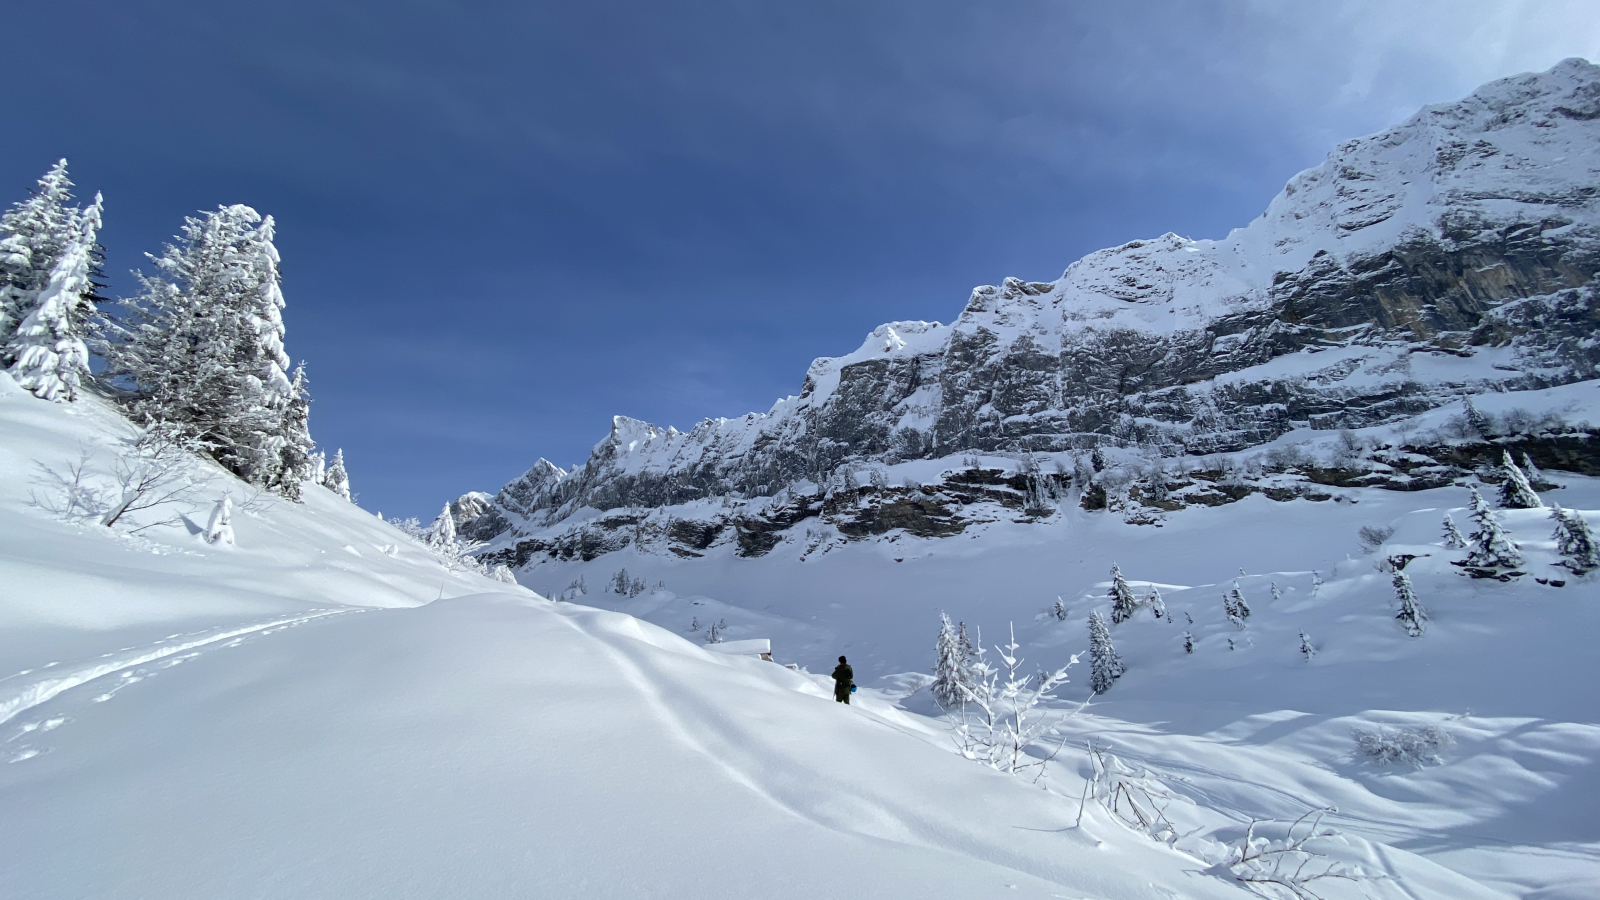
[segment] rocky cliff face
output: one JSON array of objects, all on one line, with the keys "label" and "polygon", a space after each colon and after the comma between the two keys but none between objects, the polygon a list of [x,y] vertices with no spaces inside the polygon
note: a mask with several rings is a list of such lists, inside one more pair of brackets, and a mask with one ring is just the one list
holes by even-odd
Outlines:
[{"label": "rocky cliff face", "polygon": [[[542,460],[462,524],[512,555],[604,552],[606,541],[644,541],[648,509],[719,505],[694,525],[662,524],[662,541],[693,554],[725,538],[750,553],[805,518],[820,516],[851,537],[901,528],[931,534],[959,530],[974,479],[996,481],[985,500],[1012,511],[1046,507],[1076,482],[1085,506],[1141,500],[1161,509],[1201,482],[1136,485],[1119,498],[1064,462],[1077,450],[1122,448],[1156,461],[1243,450],[1296,430],[1361,427],[1419,413],[1483,391],[1528,390],[1598,377],[1596,290],[1600,261],[1600,67],[1570,59],[1547,72],[1496,81],[1458,103],[1429,107],[1391,130],[1342,144],[1319,166],[1293,177],[1260,218],[1219,241],[1194,241],[1171,234],[1090,254],[1050,284],[1007,280],[975,289],[955,323],[899,322],[878,327],[853,354],[814,361],[799,392],[763,414],[704,421],[687,433],[619,417],[585,463],[568,472]],[[955,466],[930,485],[856,485],[857,469],[972,453],[1009,454],[1020,463],[986,477],[978,465]]]}]

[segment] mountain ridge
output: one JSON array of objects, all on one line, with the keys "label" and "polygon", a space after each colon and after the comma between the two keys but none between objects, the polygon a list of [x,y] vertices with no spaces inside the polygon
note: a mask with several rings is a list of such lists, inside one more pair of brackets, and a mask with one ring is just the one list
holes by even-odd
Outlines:
[{"label": "mountain ridge", "polygon": [[1547,71],[1492,81],[1459,102],[1429,106],[1393,128],[1339,144],[1322,164],[1295,175],[1254,221],[1219,240],[1192,240],[1173,234],[1096,251],[1072,263],[1055,282],[1004,281],[975,289],[953,323],[906,321],[881,325],[852,353],[813,361],[797,394],[779,400],[765,413],[705,420],[685,432],[618,415],[586,461],[567,471],[543,459],[476,509],[457,513],[464,532],[497,544],[614,510],[659,508],[708,501],[794,507],[778,521],[828,515],[827,498],[854,479],[853,468],[978,453],[1056,455],[1057,477],[1037,476],[1031,489],[1020,464],[1009,490],[1060,492],[1067,475],[1062,455],[1119,447],[1155,459],[1240,451],[1305,427],[1322,430],[1365,426],[1419,413],[1486,390],[1531,390],[1593,378],[1600,356],[1593,347],[1595,278],[1600,263],[1600,66],[1570,58]]}]

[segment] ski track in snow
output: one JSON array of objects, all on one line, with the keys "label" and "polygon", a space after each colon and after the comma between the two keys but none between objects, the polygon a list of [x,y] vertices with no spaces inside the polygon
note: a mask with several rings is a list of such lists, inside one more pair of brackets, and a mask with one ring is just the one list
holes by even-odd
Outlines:
[{"label": "ski track in snow", "polygon": [[[173,635],[151,645],[127,648],[103,655],[95,660],[67,666],[63,672],[62,663],[53,663],[19,672],[0,680],[0,726],[72,689],[113,676],[118,679],[91,700],[103,703],[128,686],[154,675],[147,667],[160,662],[159,668],[170,668],[199,656],[202,649],[219,644],[225,647],[239,646],[247,637],[272,633],[318,619],[360,610],[335,609],[277,618],[264,622],[210,633],[200,632]],[[57,716],[23,724],[5,743],[34,734],[51,731],[68,721],[66,717]],[[4,756],[5,762],[19,762],[37,756],[41,752],[37,747],[23,746]],[[35,675],[49,669],[50,676],[23,682],[28,675]]]}]

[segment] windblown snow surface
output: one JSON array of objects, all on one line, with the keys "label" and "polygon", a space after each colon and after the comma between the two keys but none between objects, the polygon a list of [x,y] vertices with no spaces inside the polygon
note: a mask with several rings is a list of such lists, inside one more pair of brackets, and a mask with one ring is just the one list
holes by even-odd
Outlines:
[{"label": "windblown snow surface", "polygon": [[[1053,668],[1088,650],[1087,614],[1109,611],[1109,567],[1116,562],[1141,596],[1157,585],[1173,621],[1157,620],[1147,608],[1111,632],[1128,674],[1075,716],[1064,708],[1056,739],[1068,738],[1049,780],[1074,815],[1089,742],[1106,747],[1179,797],[1169,813],[1185,832],[1227,840],[1254,817],[1289,821],[1316,807],[1338,807],[1325,818],[1366,862],[1366,883],[1314,886],[1320,896],[1588,898],[1600,895],[1600,710],[1593,643],[1600,630],[1600,583],[1557,568],[1548,509],[1498,511],[1527,558],[1526,574],[1508,583],[1464,577],[1440,536],[1445,513],[1469,532],[1468,481],[1434,490],[1331,489],[1334,500],[1275,502],[1259,494],[1219,508],[1183,508],[1158,527],[1125,524],[1119,516],[1080,510],[1071,497],[1044,523],[1015,521],[1005,512],[952,538],[919,538],[899,533],[850,542],[824,528],[787,538],[765,557],[742,558],[726,543],[696,560],[626,549],[586,562],[536,562],[519,574],[525,584],[554,593],[582,577],[586,602],[639,616],[692,639],[720,621],[724,639],[772,638],[776,658],[823,671],[845,652],[872,698],[929,716],[938,714],[925,688],[933,665],[938,610],[981,628],[987,646],[1002,643],[1012,623],[1030,665]],[[1454,741],[1437,766],[1381,768],[1358,756],[1353,731],[1440,726]],[[1553,389],[1481,395],[1476,406],[1496,416],[1514,410],[1557,414],[1572,422],[1600,421],[1600,385],[1588,382]],[[1397,622],[1394,590],[1379,563],[1394,555],[1415,555],[1405,569],[1430,617],[1426,634],[1412,639]],[[1591,524],[1600,523],[1600,480],[1557,472],[1545,502],[1583,510]],[[1459,406],[1352,433],[1369,447],[1442,425]],[[1345,436],[1305,428],[1239,457],[1285,448],[1326,457]],[[887,467],[887,480],[926,479],[964,462],[955,458]],[[665,587],[628,598],[605,590],[606,581],[624,566],[631,577]],[[1242,630],[1226,620],[1222,595],[1237,584],[1254,612]],[[1060,695],[1074,705],[1090,698],[1086,663]],[[1395,529],[1385,545],[1368,549],[1357,536],[1363,525]],[[983,457],[983,466],[1015,469],[1016,459]],[[1300,653],[1302,631],[1318,652],[1308,660]],[[1069,614],[1064,622],[1050,614],[1058,596]],[[1194,653],[1183,650],[1185,631],[1194,635]],[[1492,501],[1496,487],[1479,483],[1476,488]]]},{"label": "windblown snow surface", "polygon": [[[1077,763],[1058,764],[1046,790],[956,756],[942,724],[867,695],[855,706],[838,706],[817,679],[769,662],[721,655],[630,615],[545,600],[529,591],[456,572],[374,516],[312,485],[302,505],[256,496],[207,463],[192,465],[207,504],[226,490],[235,496],[237,547],[205,544],[197,507],[176,523],[129,534],[54,515],[57,475],[88,452],[90,479],[104,478],[132,430],[94,397],[70,405],[39,402],[0,374],[0,831],[0,880],[7,898],[885,897],[1229,897],[1241,890],[1197,859],[1118,827],[1091,807],[1076,828]],[[1443,886],[1461,881],[1438,865],[1360,844],[1353,852]]]},{"label": "windblown snow surface", "polygon": [[[1555,575],[1543,511],[1505,514],[1529,557],[1528,576],[1510,584],[1463,579],[1434,540],[1441,511],[1461,505],[1463,489],[1407,494],[1349,490],[1343,502],[1241,503],[1174,515],[1161,530],[1068,513],[1047,527],[991,523],[978,539],[900,540],[685,562],[627,557],[638,574],[671,587],[594,609],[456,572],[371,514],[311,486],[303,505],[255,497],[206,463],[192,467],[207,497],[234,492],[238,547],[206,545],[194,516],[131,536],[50,513],[53,476],[88,451],[92,474],[125,444],[131,429],[98,400],[45,404],[0,379],[0,798],[1,882],[13,898],[355,897],[936,897],[1205,898],[1249,895],[1218,863],[1252,817],[1287,822],[1318,806],[1338,806],[1319,851],[1361,867],[1366,880],[1316,883],[1322,897],[1581,898],[1600,887],[1594,812],[1600,733],[1592,684],[1597,599],[1592,580],[1551,588],[1532,579]],[[1142,615],[1113,629],[1129,673],[1103,698],[1075,714],[1088,678],[1081,668],[1055,710],[1057,756],[1040,784],[962,759],[924,697],[937,607],[997,635],[1013,620],[1029,657],[1054,666],[1085,647],[1085,613],[1104,604],[1101,573],[1114,557],[1134,580],[1159,581],[1176,624]],[[1083,796],[1090,740],[1172,796],[1166,811],[1182,835],[1171,847],[1127,828]],[[773,637],[778,656],[817,665],[848,651],[866,688],[850,708],[834,704],[822,679],[777,664],[708,652],[687,629],[688,618],[727,618],[727,637]],[[1387,580],[1354,545],[1357,525],[1388,522],[1398,529],[1383,553],[1417,553],[1408,569],[1432,618],[1426,636],[1408,639],[1394,622]],[[1438,724],[1455,740],[1439,766],[1381,769],[1355,758],[1352,728]],[[1237,581],[1255,611],[1243,632],[1223,621],[1220,592]],[[1600,484],[1562,477],[1565,506],[1595,508]],[[600,581],[617,556],[535,575]],[[1574,387],[1541,394],[1569,411],[1595,398]],[[1059,593],[1070,610],[1064,623],[1040,615]],[[1302,629],[1321,651],[1308,662],[1297,653]],[[1194,655],[1179,646],[1184,629],[1198,638]]]}]

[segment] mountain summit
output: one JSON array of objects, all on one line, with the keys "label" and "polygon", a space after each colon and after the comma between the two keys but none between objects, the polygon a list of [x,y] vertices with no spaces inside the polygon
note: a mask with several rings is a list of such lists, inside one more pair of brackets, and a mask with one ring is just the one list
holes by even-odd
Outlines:
[{"label": "mountain summit", "polygon": [[[1323,164],[1294,176],[1256,220],[1219,240],[1192,240],[1172,234],[1098,251],[1075,262],[1054,282],[1005,281],[975,289],[954,323],[896,322],[878,327],[852,354],[813,361],[799,392],[760,414],[705,420],[686,433],[619,416],[586,461],[568,472],[542,459],[492,498],[458,511],[463,529],[520,564],[541,553],[591,555],[637,539],[649,509],[689,505],[668,529],[679,555],[696,553],[732,524],[743,554],[760,553],[794,522],[820,515],[852,536],[901,528],[928,535],[960,530],[959,511],[976,492],[1026,510],[1077,487],[1085,507],[1159,511],[1173,503],[1169,484],[1130,476],[1102,485],[1074,454],[1105,454],[1148,462],[1246,450],[1295,431],[1359,428],[1415,415],[1482,392],[1538,389],[1596,378],[1594,290],[1600,266],[1600,66],[1570,58],[1547,71],[1493,81],[1459,102],[1427,107],[1396,127],[1338,145]],[[1017,465],[982,477],[943,472],[937,484],[889,484],[883,467],[977,453],[1011,456]],[[1389,480],[1407,488],[1437,483],[1471,459],[1431,457]],[[1556,467],[1595,465],[1562,452]],[[847,493],[849,516],[834,506]]]}]

